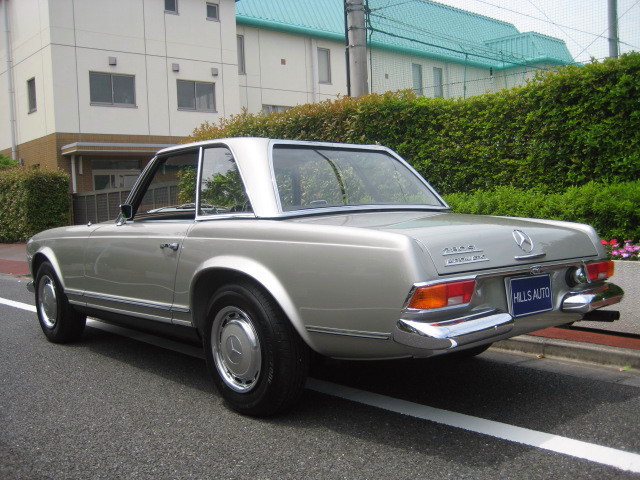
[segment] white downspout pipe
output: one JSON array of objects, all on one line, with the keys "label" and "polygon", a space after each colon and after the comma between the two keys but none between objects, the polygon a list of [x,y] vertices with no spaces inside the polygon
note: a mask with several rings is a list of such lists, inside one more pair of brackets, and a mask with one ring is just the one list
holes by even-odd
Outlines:
[{"label": "white downspout pipe", "polygon": [[7,5],[9,0],[3,0],[3,9],[5,32],[6,58],[7,68],[7,79],[9,103],[10,131],[11,131],[11,159],[15,161],[17,160],[16,146],[16,124],[14,100],[15,94],[13,79],[12,59],[11,55],[9,22]]},{"label": "white downspout pipe", "polygon": [[71,165],[71,171],[72,189],[72,193],[75,194],[77,193],[77,185],[76,164],[76,157],[75,155],[71,155],[70,159]]},{"label": "white downspout pipe", "polygon": [[319,100],[319,91],[318,61],[317,42],[315,39],[311,39],[311,75],[312,99],[313,103],[317,103]]}]

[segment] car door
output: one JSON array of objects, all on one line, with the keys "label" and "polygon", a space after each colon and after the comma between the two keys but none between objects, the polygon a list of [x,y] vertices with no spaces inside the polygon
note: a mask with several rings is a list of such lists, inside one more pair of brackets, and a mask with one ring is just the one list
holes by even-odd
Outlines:
[{"label": "car door", "polygon": [[85,298],[87,306],[118,313],[164,322],[171,322],[176,271],[184,238],[195,222],[195,187],[199,148],[186,151],[180,151],[156,159],[141,186],[134,194],[132,204],[133,218],[97,228],[89,238],[85,258]]}]

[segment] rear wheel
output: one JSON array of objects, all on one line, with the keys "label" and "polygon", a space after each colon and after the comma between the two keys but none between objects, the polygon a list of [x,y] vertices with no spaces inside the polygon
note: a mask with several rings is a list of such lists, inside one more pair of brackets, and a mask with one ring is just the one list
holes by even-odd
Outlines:
[{"label": "rear wheel", "polygon": [[86,316],[81,314],[71,307],[52,266],[49,262],[44,262],[39,268],[36,275],[35,290],[36,309],[40,325],[48,340],[55,343],[65,343],[77,340],[83,333],[86,321]]},{"label": "rear wheel", "polygon": [[204,340],[204,346],[208,368],[216,386],[229,406],[240,413],[257,416],[268,416],[291,408],[298,400],[302,393],[307,374],[309,359],[308,349],[274,300],[254,285],[247,283],[224,286],[211,299]]}]

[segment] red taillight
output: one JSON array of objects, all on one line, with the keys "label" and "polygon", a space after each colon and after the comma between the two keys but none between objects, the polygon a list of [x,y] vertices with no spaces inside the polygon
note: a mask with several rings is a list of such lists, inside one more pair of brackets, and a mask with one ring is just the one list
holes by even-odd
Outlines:
[{"label": "red taillight", "polygon": [[604,261],[600,262],[588,263],[586,266],[588,277],[590,281],[604,280],[614,275],[614,261]]},{"label": "red taillight", "polygon": [[424,310],[464,304],[469,303],[473,294],[475,286],[475,280],[466,280],[464,281],[444,283],[434,285],[419,287],[416,289],[409,303],[408,308]]}]

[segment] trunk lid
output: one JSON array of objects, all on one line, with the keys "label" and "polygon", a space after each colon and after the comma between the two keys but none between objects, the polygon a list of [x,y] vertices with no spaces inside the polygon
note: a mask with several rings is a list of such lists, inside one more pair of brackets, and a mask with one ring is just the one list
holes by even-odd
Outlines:
[{"label": "trunk lid", "polygon": [[584,230],[584,226],[565,222],[550,222],[542,220],[470,215],[434,212],[376,212],[314,217],[296,220],[305,223],[335,225],[373,229],[406,235],[416,240],[430,256],[439,274],[444,275],[472,271],[578,259],[598,256],[599,252],[591,239]]}]

